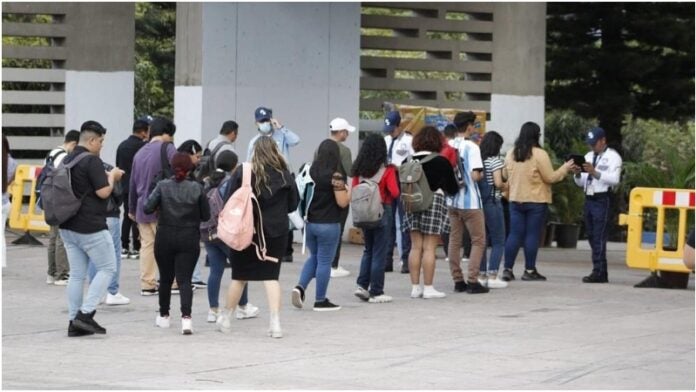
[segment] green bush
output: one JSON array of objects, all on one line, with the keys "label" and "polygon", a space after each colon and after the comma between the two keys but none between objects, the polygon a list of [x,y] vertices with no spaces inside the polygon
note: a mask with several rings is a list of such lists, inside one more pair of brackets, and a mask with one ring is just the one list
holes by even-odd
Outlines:
[{"label": "green bush", "polygon": [[588,150],[584,144],[581,149],[577,149],[578,142],[583,142],[585,133],[591,128],[596,125],[596,120],[582,117],[576,114],[571,110],[553,110],[546,113],[545,117],[544,142],[545,147],[554,151],[557,156],[562,158],[571,153],[582,154]]}]

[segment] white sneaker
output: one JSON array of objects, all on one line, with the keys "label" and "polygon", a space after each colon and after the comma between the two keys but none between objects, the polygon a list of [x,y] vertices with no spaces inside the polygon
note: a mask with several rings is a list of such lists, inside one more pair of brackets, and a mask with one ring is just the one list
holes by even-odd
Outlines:
[{"label": "white sneaker", "polygon": [[259,315],[259,308],[255,306],[250,303],[246,303],[248,304],[242,308],[241,306],[237,306],[235,313],[235,317],[239,320],[253,318]]},{"label": "white sneaker", "polygon": [[489,278],[487,279],[483,279],[479,278],[479,283],[485,287],[487,287],[493,289],[505,288],[508,287],[508,282],[505,282],[497,277],[493,279]]},{"label": "white sneaker", "polygon": [[157,327],[162,328],[170,328],[170,320],[169,316],[163,317],[158,314],[157,314],[155,323]]},{"label": "white sneaker", "polygon": [[106,305],[125,305],[130,303],[130,299],[124,296],[119,292],[117,294],[113,295],[109,293],[107,293],[105,301]]},{"label": "white sneaker", "polygon": [[381,295],[370,297],[368,301],[370,303],[387,303],[392,302],[392,297],[390,296],[385,294],[381,294]]},{"label": "white sneaker", "polygon": [[192,323],[192,319],[189,317],[182,317],[181,322],[182,334],[185,335],[191,335],[193,332]]},{"label": "white sneaker", "polygon": [[334,269],[333,267],[331,270],[331,275],[330,273],[331,278],[335,278],[346,277],[350,275],[350,271],[347,270],[340,266],[338,266],[338,267]]},{"label": "white sneaker", "polygon": [[267,334],[272,338],[282,338],[283,336],[282,330],[280,326],[279,317],[278,313],[271,313],[270,318],[269,328]]},{"label": "white sneaker", "polygon": [[412,290],[411,294],[411,298],[419,298],[423,297],[423,293],[424,291],[422,286],[417,286],[419,287],[413,287]]},{"label": "white sneaker", "polygon": [[370,299],[370,295],[369,291],[359,286],[355,290],[354,294],[355,296],[364,301],[368,301]]},{"label": "white sneaker", "polygon": [[216,321],[216,324],[221,332],[226,333],[230,333],[231,331],[231,321],[230,319],[231,311],[225,310],[221,310]]},{"label": "white sneaker", "polygon": [[55,280],[53,276],[49,275],[47,275],[46,282],[46,284],[54,284]]},{"label": "white sneaker", "polygon": [[63,279],[59,280],[54,280],[53,284],[57,286],[67,286],[68,284],[68,280],[66,279]]},{"label": "white sneaker", "polygon": [[446,294],[438,291],[433,288],[425,288],[423,292],[423,298],[426,299],[430,299],[445,298]]},{"label": "white sneaker", "polygon": [[219,311],[213,311],[211,308],[208,312],[207,321],[209,323],[215,323],[217,320],[219,313]]}]

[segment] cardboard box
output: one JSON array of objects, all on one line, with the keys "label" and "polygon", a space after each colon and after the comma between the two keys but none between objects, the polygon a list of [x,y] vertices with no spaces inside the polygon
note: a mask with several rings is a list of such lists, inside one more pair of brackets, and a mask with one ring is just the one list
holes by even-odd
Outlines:
[{"label": "cardboard box", "polygon": [[349,229],[349,242],[353,244],[365,245],[364,244],[364,240],[362,230],[354,227]]}]

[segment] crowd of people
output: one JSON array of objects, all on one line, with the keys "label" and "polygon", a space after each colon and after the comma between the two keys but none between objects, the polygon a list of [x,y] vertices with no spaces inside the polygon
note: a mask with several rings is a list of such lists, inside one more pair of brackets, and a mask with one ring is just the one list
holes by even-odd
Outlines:
[{"label": "crowd of people", "polygon": [[[70,165],[73,193],[83,198],[80,208],[70,219],[50,227],[47,284],[68,285],[68,337],[107,333],[94,318],[98,304],[125,305],[131,301],[119,291],[120,259],[139,259],[141,296],[159,296],[159,309],[154,324],[160,328],[170,328],[171,294],[179,294],[182,334],[193,334],[192,303],[194,289],[207,289],[209,308],[206,322],[216,323],[221,332],[231,331],[231,320],[257,317],[260,309],[249,302],[247,283],[264,281],[270,317],[268,336],[283,337],[280,321],[282,289],[278,280],[282,263],[293,261],[293,229],[302,228],[303,244],[309,254],[289,295],[294,308],[304,308],[308,286],[315,280],[313,310],[323,312],[342,308],[328,298],[331,279],[348,276],[351,272],[339,265],[343,233],[350,210],[362,217],[376,213],[370,222],[360,222],[364,244],[354,295],[366,303],[389,303],[393,298],[385,292],[385,273],[394,271],[394,247],[398,248],[402,273],[411,275],[411,298],[436,299],[447,295],[435,288],[436,249],[443,241],[455,293],[484,294],[493,289],[505,289],[515,278],[513,267],[520,247],[524,248],[525,265],[520,279],[527,281],[545,281],[536,264],[539,241],[551,201],[551,186],[571,173],[586,195],[585,217],[592,250],[593,271],[582,282],[603,283],[608,281],[606,258],[608,192],[619,183],[621,157],[607,146],[603,129],[590,129],[586,139],[591,148],[582,166],[571,159],[555,169],[540,143],[541,127],[531,121],[523,124],[513,147],[502,157],[503,136],[493,130],[480,135],[474,112],[459,112],[443,131],[430,125],[408,133],[397,110],[386,114],[382,134],[367,134],[355,160],[343,142],[357,129],[342,117],[330,121],[327,138],[320,143],[312,159],[295,174],[289,162],[290,149],[302,141],[299,135],[280,123],[270,108],[260,107],[254,112],[257,130],[242,161],[234,145],[240,129],[235,121],[224,121],[217,137],[203,144],[191,139],[174,146],[175,124],[167,118],[146,116],[134,122],[132,135],[119,144],[114,167],[99,158],[107,130],[96,121],[87,121],[77,130],[66,133],[64,144],[49,152],[44,165]],[[251,245],[237,250],[218,236],[227,207],[242,190],[253,194],[255,231]],[[229,265],[232,277],[222,307],[219,300],[224,272]],[[207,283],[201,277],[201,241],[209,271]],[[509,234],[506,230],[504,198],[509,206]],[[3,172],[4,198],[9,175],[15,170]],[[300,216],[303,222],[296,224],[293,214]],[[85,298],[84,279],[90,281]],[[3,136],[3,151],[10,149]],[[3,167],[12,168],[12,162],[3,162]]]}]

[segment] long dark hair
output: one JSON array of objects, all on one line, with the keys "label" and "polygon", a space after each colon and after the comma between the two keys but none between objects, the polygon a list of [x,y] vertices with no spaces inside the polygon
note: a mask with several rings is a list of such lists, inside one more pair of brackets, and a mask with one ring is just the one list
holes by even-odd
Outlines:
[{"label": "long dark hair", "polygon": [[9,142],[6,136],[3,134],[2,141],[2,192],[3,194],[7,192],[8,183],[7,168],[8,163],[9,159],[9,153],[10,149]]},{"label": "long dark hair", "polygon": [[366,178],[373,177],[379,170],[382,165],[387,165],[387,149],[383,137],[375,133],[371,133],[365,138],[352,167],[352,176],[357,177],[361,176]]},{"label": "long dark hair", "polygon": [[483,161],[490,157],[494,157],[499,155],[502,146],[504,141],[502,136],[495,131],[487,131],[484,135],[481,141],[480,148],[480,152]]},{"label": "long dark hair", "polygon": [[219,186],[219,185],[226,176],[234,170],[238,163],[238,156],[234,152],[229,150],[220,151],[216,159],[216,169],[220,169],[211,173],[209,177],[209,183],[211,188]]},{"label": "long dark hair", "polygon": [[338,145],[336,142],[330,139],[326,139],[319,145],[315,159],[312,163],[310,170],[310,174],[315,180],[326,174],[327,172],[331,174],[337,171],[340,163],[340,153]]},{"label": "long dark hair", "polygon": [[539,125],[533,122],[527,122],[522,125],[519,135],[514,144],[513,156],[515,161],[519,162],[523,162],[531,158],[533,147],[540,147],[539,141],[541,132]]}]

